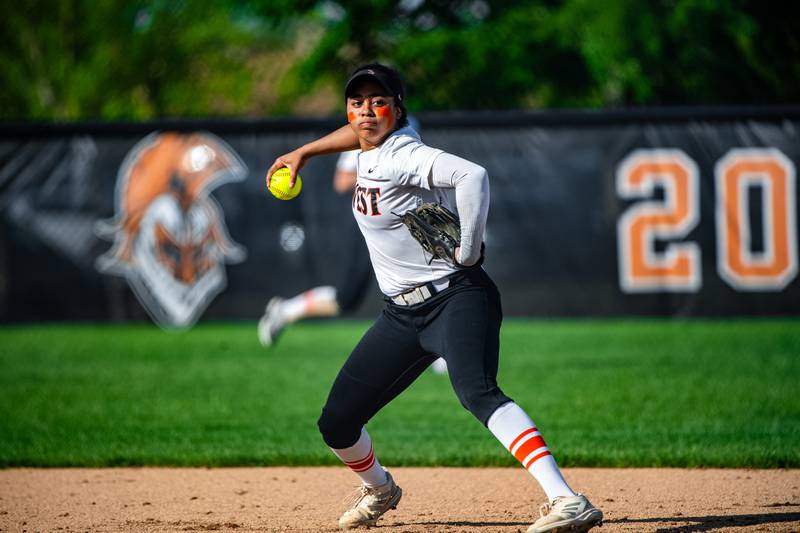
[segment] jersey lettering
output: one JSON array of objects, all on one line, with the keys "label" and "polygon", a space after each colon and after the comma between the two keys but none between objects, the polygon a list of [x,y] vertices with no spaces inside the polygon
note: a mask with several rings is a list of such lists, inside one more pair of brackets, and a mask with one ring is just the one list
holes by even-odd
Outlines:
[{"label": "jersey lettering", "polygon": [[357,185],[353,194],[353,208],[364,215],[371,216],[377,216],[381,214],[379,208],[378,201],[381,191],[379,187],[369,188]]},{"label": "jersey lettering", "polygon": [[[715,166],[717,242],[717,269],[721,277],[734,289],[747,291],[780,291],[795,278],[798,269],[795,198],[795,168],[793,162],[777,149],[732,149]],[[749,209],[752,191],[760,189],[761,235],[763,244],[758,251],[753,245],[751,222]]]},{"label": "jersey lettering", "polygon": [[379,210],[378,203],[378,199],[380,195],[380,188],[370,188],[366,190],[370,197],[370,203],[372,212],[371,215],[373,216],[377,216],[381,214]]}]

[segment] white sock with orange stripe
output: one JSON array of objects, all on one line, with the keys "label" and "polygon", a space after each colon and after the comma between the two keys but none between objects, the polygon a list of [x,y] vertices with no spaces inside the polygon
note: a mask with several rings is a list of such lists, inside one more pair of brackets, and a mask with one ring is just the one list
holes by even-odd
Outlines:
[{"label": "white sock with orange stripe", "polygon": [[352,446],[342,449],[331,449],[347,466],[361,478],[365,485],[372,487],[383,485],[388,481],[385,471],[378,461],[374,454],[372,442],[365,428],[362,427],[361,435],[356,443]]},{"label": "white sock with orange stripe", "polygon": [[522,409],[514,402],[508,402],[497,409],[488,420],[488,428],[495,436],[523,465],[534,477],[539,483],[550,501],[559,496],[574,496],[575,494],[565,481],[554,459],[534,423]]}]

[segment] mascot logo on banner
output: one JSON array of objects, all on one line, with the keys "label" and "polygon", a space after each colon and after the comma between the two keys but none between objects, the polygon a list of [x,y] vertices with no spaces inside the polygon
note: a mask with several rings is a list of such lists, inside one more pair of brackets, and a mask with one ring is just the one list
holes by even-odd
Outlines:
[{"label": "mascot logo on banner", "polygon": [[128,153],[118,173],[115,197],[115,217],[97,223],[97,234],[113,242],[112,248],[97,259],[96,266],[101,272],[125,277],[138,299],[156,323],[163,327],[188,327],[193,325],[212,300],[226,285],[225,263],[239,263],[246,257],[245,249],[232,240],[226,228],[221,207],[209,194],[223,183],[245,180],[246,167],[237,154],[220,139],[207,133],[181,134],[156,132],[143,139]]}]

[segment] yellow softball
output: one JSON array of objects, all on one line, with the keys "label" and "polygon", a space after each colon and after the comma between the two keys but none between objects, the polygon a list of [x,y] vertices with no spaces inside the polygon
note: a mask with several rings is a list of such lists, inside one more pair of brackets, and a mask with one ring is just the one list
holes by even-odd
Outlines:
[{"label": "yellow softball", "polygon": [[286,167],[282,167],[273,174],[270,180],[268,189],[275,197],[281,200],[291,200],[300,194],[302,187],[302,181],[299,173],[296,177],[295,183],[293,187],[289,187],[290,177],[290,170]]}]

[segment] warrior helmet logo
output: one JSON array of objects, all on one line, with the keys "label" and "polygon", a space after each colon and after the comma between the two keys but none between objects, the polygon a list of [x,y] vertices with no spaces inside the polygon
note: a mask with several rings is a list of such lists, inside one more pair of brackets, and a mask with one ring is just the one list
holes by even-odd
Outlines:
[{"label": "warrior helmet logo", "polygon": [[96,260],[98,271],[125,277],[136,296],[155,322],[163,327],[188,327],[193,325],[208,305],[226,286],[225,263],[239,263],[246,257],[245,249],[233,241],[227,232],[221,207],[209,194],[223,183],[245,180],[246,167],[236,153],[220,139],[208,133],[181,134],[156,132],[143,139],[128,153],[118,173],[115,197],[115,217],[97,224],[96,229],[100,236],[114,242],[112,248]]}]

